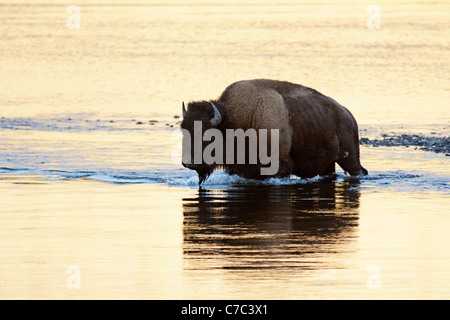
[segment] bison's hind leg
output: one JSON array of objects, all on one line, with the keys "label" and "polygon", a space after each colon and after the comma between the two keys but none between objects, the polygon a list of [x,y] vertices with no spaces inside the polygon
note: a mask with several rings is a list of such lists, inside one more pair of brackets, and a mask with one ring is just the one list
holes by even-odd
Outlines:
[{"label": "bison's hind leg", "polygon": [[361,166],[359,158],[355,153],[350,153],[346,151],[340,156],[340,157],[337,162],[342,169],[347,172],[351,175],[353,176],[360,175],[367,175],[368,171],[364,168]]}]

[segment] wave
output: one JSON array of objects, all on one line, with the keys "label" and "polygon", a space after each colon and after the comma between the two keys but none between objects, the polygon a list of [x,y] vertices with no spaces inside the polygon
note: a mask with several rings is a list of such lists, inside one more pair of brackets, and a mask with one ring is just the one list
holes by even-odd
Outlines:
[{"label": "wave", "polygon": [[[0,167],[0,173],[22,175],[32,175],[39,176],[44,180],[54,181],[57,180],[66,180],[81,179],[98,181],[110,183],[121,184],[163,183],[172,186],[198,186],[199,179],[197,174],[190,170],[182,168],[178,169],[170,169],[158,171],[120,171],[116,170],[90,171],[83,170],[79,171],[71,171],[54,169],[48,170],[36,170],[24,168],[14,168]],[[301,184],[319,181],[324,178],[318,176],[310,179],[303,179],[293,176],[286,178],[271,178],[264,180],[247,179],[236,175],[231,175],[222,171],[217,171],[212,173],[204,183],[203,186],[218,186],[241,185],[247,185],[251,184],[258,185],[288,185]]]},{"label": "wave", "polygon": [[[86,170],[74,171],[53,169],[49,170],[37,170],[26,168],[18,168],[0,167],[0,173],[4,176],[34,176],[43,181],[76,180],[80,179],[115,184],[163,184],[173,187],[198,187],[198,177],[196,173],[190,170],[181,168],[147,171],[103,170],[92,171]],[[389,189],[408,192],[413,191],[438,191],[450,194],[450,180],[448,176],[435,173],[425,172],[395,170],[397,171],[372,171],[369,175],[354,177],[338,172],[333,180],[338,183],[349,180],[358,180],[362,188],[374,190]],[[221,171],[216,171],[209,176],[202,186],[206,188],[223,188],[246,185],[273,186],[291,186],[318,183],[325,181],[330,181],[328,177],[317,177],[305,179],[294,176],[286,178],[271,178],[264,180],[247,179]]]},{"label": "wave", "polygon": [[0,173],[17,172],[22,172],[27,171],[30,169],[22,168],[12,168],[4,167],[0,167]]}]

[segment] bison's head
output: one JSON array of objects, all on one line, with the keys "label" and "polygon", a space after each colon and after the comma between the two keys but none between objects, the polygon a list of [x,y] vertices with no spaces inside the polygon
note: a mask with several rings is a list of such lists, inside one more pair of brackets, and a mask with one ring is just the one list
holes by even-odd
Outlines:
[{"label": "bison's head", "polygon": [[204,159],[203,152],[206,147],[214,141],[214,138],[210,139],[204,139],[204,135],[207,130],[211,132],[209,129],[216,129],[222,131],[226,127],[227,119],[227,114],[225,106],[221,102],[217,101],[213,102],[202,101],[200,102],[192,102],[188,104],[187,111],[183,101],[182,109],[183,117],[181,124],[183,135],[183,152],[182,163],[184,167],[197,171],[199,178],[199,184],[201,184],[213,171],[219,164]]}]

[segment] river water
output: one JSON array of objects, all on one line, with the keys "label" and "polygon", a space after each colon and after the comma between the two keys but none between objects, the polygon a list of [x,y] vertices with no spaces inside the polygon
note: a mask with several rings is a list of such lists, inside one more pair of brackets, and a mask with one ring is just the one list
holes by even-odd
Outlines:
[{"label": "river water", "polygon": [[[146,299],[450,299],[450,209],[450,157],[443,153],[426,152],[413,147],[387,147],[361,146],[361,162],[370,175],[353,178],[339,170],[336,179],[270,179],[259,183],[216,171],[206,182],[203,189],[198,190],[196,173],[182,167],[179,162],[181,101],[216,98],[227,85],[241,79],[270,78],[291,81],[317,89],[350,109],[360,125],[360,136],[371,138],[393,133],[420,134],[431,137],[449,136],[449,4],[444,1],[399,3],[378,2],[380,29],[371,28],[369,2],[288,2],[282,5],[272,1],[254,2],[175,4],[134,1],[133,6],[119,1],[99,1],[95,4],[80,0],[74,12],[65,1],[43,5],[13,1],[0,4],[0,286],[1,299],[111,299],[115,298]],[[80,20],[73,19],[78,9]]]}]

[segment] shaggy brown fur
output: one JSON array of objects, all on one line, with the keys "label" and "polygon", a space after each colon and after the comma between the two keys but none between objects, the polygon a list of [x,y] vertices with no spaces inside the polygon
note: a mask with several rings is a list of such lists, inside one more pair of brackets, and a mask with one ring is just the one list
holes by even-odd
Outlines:
[{"label": "shaggy brown fur", "polygon": [[[367,174],[367,170],[362,167],[359,160],[359,140],[357,123],[349,111],[331,98],[325,96],[313,89],[292,83],[272,80],[259,79],[236,82],[227,87],[218,100],[213,101],[219,110],[223,119],[216,129],[223,130],[227,128],[257,129],[279,129],[279,150],[280,160],[278,173],[274,176],[284,177],[293,174],[302,177],[312,177],[318,175],[326,175],[334,172],[336,162],[347,172],[352,175]],[[208,121],[214,114],[209,102],[189,103],[187,113],[182,122],[182,128],[190,129],[192,121],[197,120]],[[249,178],[265,179],[269,177],[259,175],[260,165],[222,165],[228,173],[234,173]],[[196,167],[188,166],[207,176],[214,170],[215,166],[200,165]]]}]

